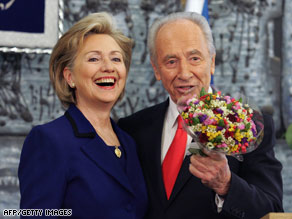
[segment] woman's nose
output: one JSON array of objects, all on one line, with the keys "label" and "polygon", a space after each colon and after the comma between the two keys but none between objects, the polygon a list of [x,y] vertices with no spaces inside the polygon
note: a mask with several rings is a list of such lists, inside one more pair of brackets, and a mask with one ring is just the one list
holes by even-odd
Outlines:
[{"label": "woman's nose", "polygon": [[102,67],[102,72],[112,72],[114,71],[114,67],[112,61],[110,59],[106,58],[103,60]]}]

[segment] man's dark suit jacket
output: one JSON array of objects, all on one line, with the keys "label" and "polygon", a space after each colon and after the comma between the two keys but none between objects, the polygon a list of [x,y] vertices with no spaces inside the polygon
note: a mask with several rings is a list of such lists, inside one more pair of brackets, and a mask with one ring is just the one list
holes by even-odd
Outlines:
[{"label": "man's dark suit jacket", "polygon": [[138,153],[146,181],[149,199],[149,208],[146,218],[173,219],[186,219],[195,218],[202,219],[237,218],[258,219],[269,212],[274,212],[283,211],[282,204],[282,183],[281,172],[282,166],[279,161],[275,158],[273,148],[275,142],[273,122],[270,116],[264,115],[264,137],[262,142],[256,150],[248,154],[244,155],[244,160],[242,163],[233,157],[228,156],[228,161],[232,174],[230,188],[228,194],[225,198],[222,212],[217,214],[217,208],[215,204],[215,193],[201,183],[200,179],[192,175],[189,171],[190,156],[186,156],[184,160],[174,187],[173,191],[169,200],[167,200],[163,182],[161,167],[161,144],[163,125],[165,116],[169,103],[167,99],[167,101],[149,108],[145,109],[130,116],[119,120],[118,125],[134,138],[138,146]]}]

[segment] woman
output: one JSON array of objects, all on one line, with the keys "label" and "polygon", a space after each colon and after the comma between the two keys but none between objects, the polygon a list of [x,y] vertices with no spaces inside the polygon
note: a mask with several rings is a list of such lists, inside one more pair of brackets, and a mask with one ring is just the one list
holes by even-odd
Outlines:
[{"label": "woman", "polygon": [[27,209],[44,209],[43,216],[48,213],[45,209],[71,209],[72,216],[81,217],[108,218],[142,218],[146,210],[147,198],[145,183],[136,153],[136,146],[132,138],[120,129],[116,125],[110,118],[111,109],[123,93],[130,65],[132,45],[132,41],[114,28],[110,16],[105,13],[95,13],[84,18],[77,23],[66,33],[60,38],[53,50],[50,60],[50,79],[57,94],[63,105],[68,108],[64,116],[46,124],[34,127],[25,140],[20,160],[19,173],[21,200],[20,207]]}]

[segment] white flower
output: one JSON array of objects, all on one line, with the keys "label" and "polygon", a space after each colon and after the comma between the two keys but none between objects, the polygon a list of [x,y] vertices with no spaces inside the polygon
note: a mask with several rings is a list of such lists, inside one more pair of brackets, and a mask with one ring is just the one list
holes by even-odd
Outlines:
[{"label": "white flower", "polygon": [[209,141],[206,145],[209,150],[210,148],[210,150],[214,148],[214,147],[213,143],[210,142]]}]

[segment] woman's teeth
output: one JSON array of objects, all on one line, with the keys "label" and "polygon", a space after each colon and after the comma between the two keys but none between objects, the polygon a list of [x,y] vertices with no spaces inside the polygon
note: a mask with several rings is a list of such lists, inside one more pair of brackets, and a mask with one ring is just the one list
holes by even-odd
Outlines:
[{"label": "woman's teeth", "polygon": [[100,86],[113,86],[115,82],[115,79],[113,78],[103,78],[96,80],[95,83]]}]

